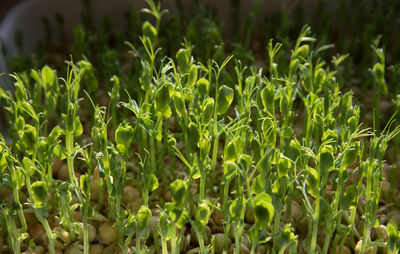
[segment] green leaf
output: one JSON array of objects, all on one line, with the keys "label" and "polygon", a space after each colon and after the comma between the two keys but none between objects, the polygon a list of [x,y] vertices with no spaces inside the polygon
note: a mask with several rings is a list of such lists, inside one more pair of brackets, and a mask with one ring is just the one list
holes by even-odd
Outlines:
[{"label": "green leaf", "polygon": [[129,152],[129,149],[133,140],[134,134],[134,130],[131,125],[127,122],[123,121],[118,127],[115,133],[115,139],[117,143],[117,150],[122,154],[126,156]]},{"label": "green leaf", "polygon": [[303,57],[301,58],[306,58],[309,52],[309,45],[305,44],[306,45],[303,45],[298,48],[297,49],[294,53],[293,56],[293,58],[298,58]]},{"label": "green leaf", "polygon": [[25,125],[25,121],[23,117],[21,116],[20,115],[17,119],[16,124],[15,122],[15,127],[17,131],[23,131],[23,129]]},{"label": "green leaf", "polygon": [[282,90],[280,102],[280,109],[282,116],[287,117],[289,113],[289,100],[290,100],[288,95]]},{"label": "green leaf", "polygon": [[278,160],[277,169],[279,178],[288,177],[288,172],[291,167],[291,163],[288,158],[282,157]]},{"label": "green leaf", "polygon": [[241,154],[239,158],[239,164],[242,168],[243,169],[244,169],[247,173],[250,168],[251,168],[252,164],[252,157],[249,155],[245,154]]},{"label": "green leaf", "polygon": [[182,48],[180,49],[179,49],[176,55],[176,57],[178,64],[178,68],[181,73],[186,73],[188,70],[189,65],[190,57],[189,53],[187,49]]},{"label": "green leaf", "polygon": [[203,103],[204,107],[203,105],[202,120],[202,124],[207,125],[211,120],[213,115],[214,109],[214,99],[210,98],[207,98]]},{"label": "green leaf", "polygon": [[262,175],[258,175],[254,180],[252,184],[251,189],[252,194],[257,194],[262,193],[265,189],[265,185],[264,187],[263,182],[261,176]]},{"label": "green leaf", "polygon": [[273,114],[274,110],[274,104],[275,100],[274,96],[274,91],[272,87],[268,86],[266,86],[261,92],[261,98],[263,106],[265,111],[271,113],[269,114]]},{"label": "green leaf", "polygon": [[180,215],[177,221],[176,222],[176,226],[180,229],[182,229],[189,220],[189,214],[187,210],[185,208],[184,210],[180,212]]},{"label": "green leaf", "polygon": [[198,206],[197,208],[196,217],[196,221],[200,223],[202,226],[206,226],[208,223],[209,218],[211,214],[211,210],[209,206],[206,201],[202,201]]},{"label": "green leaf", "polygon": [[149,226],[152,214],[151,210],[147,207],[145,206],[141,206],[137,213],[137,225],[139,230],[141,230],[148,227]]},{"label": "green leaf", "polygon": [[53,128],[48,137],[46,140],[46,141],[48,145],[55,145],[59,136],[62,134],[62,129],[58,126],[57,126]]},{"label": "green leaf", "polygon": [[198,80],[196,84],[197,84],[198,91],[200,96],[203,97],[207,96],[209,92],[209,85],[210,87],[208,80],[204,78],[202,78]]},{"label": "green leaf", "polygon": [[328,145],[327,145],[323,147],[319,155],[319,161],[320,165],[319,166],[321,178],[326,179],[330,170],[333,168],[334,164],[333,150],[332,146]]},{"label": "green leaf", "polygon": [[324,198],[320,197],[320,207],[319,220],[322,222],[327,222],[328,220],[332,215],[331,216],[332,210],[330,209],[332,209],[330,205]]},{"label": "green leaf", "polygon": [[393,220],[389,222],[386,227],[387,237],[387,245],[388,249],[394,251],[398,251],[400,248],[400,233],[398,229],[398,227],[395,221]]},{"label": "green leaf", "polygon": [[356,208],[357,205],[356,200],[357,202],[358,193],[357,186],[355,185],[351,185],[346,188],[343,198],[342,207],[343,210],[347,210],[350,208]]},{"label": "green leaf", "polygon": [[193,148],[195,148],[198,144],[200,137],[198,126],[194,122],[190,122],[188,128],[188,134],[190,138],[189,139],[189,145]]},{"label": "green leaf", "polygon": [[36,170],[36,166],[32,160],[27,157],[24,157],[22,161],[22,164],[27,175],[27,177],[31,177],[35,172]]},{"label": "green leaf", "polygon": [[186,114],[186,107],[184,99],[181,93],[177,91],[175,91],[173,98],[173,100],[176,112],[177,112],[178,116],[182,116]]},{"label": "green leaf", "polygon": [[263,192],[258,194],[257,195],[254,200],[254,205],[253,210],[256,223],[256,224],[259,229],[265,228],[269,225],[273,218],[274,214],[274,208],[271,202],[271,198],[267,193]]},{"label": "green leaf", "polygon": [[273,194],[274,193],[278,193],[280,188],[279,180],[278,179],[274,181],[272,187],[273,185],[272,189]]},{"label": "green leaf", "polygon": [[153,191],[157,189],[159,185],[159,183],[157,178],[153,173],[150,178],[149,186],[148,186],[151,192],[152,191]]},{"label": "green leaf", "polygon": [[317,88],[321,87],[325,80],[326,75],[324,69],[322,68],[320,68],[315,72],[314,77],[314,84]]},{"label": "green leaf", "polygon": [[355,144],[345,150],[344,155],[342,161],[342,165],[344,168],[350,166],[356,159],[358,155],[358,145]]},{"label": "green leaf", "polygon": [[52,86],[55,80],[55,75],[54,71],[48,66],[46,65],[42,68],[41,73],[42,79],[45,86],[45,88]]},{"label": "green leaf", "polygon": [[38,121],[38,118],[36,113],[32,105],[30,104],[26,101],[22,102],[22,109],[36,121]]},{"label": "green leaf", "polygon": [[74,119],[73,124],[73,132],[74,136],[80,136],[83,132],[83,128],[78,116],[77,115]]},{"label": "green leaf", "polygon": [[235,140],[231,140],[226,147],[224,151],[224,161],[227,162],[233,162],[237,159],[237,155],[235,143]]},{"label": "green leaf", "polygon": [[156,40],[157,36],[157,31],[155,27],[149,22],[148,21],[144,21],[142,27],[142,29],[143,35],[147,36],[151,41],[154,44]]},{"label": "green leaf", "polygon": [[216,109],[218,114],[225,114],[233,100],[234,94],[234,93],[233,89],[230,88],[225,85],[224,85],[219,88],[218,93],[216,104]]},{"label": "green leaf", "polygon": [[171,192],[173,199],[173,203],[177,209],[181,209],[183,207],[184,203],[183,203],[186,197],[187,192],[187,188],[186,184],[183,180],[177,179],[170,185]]},{"label": "green leaf", "polygon": [[26,152],[32,154],[35,148],[36,143],[37,139],[37,135],[36,130],[33,126],[26,124],[24,127],[24,131],[22,139],[22,141],[25,147]]},{"label": "green leaf", "polygon": [[54,148],[53,153],[54,151],[54,157],[55,155],[58,159],[62,160],[66,158],[66,151],[65,147],[64,147],[60,145],[56,145]]},{"label": "green leaf", "polygon": [[272,119],[268,118],[265,118],[262,123],[262,129],[264,138],[267,143],[274,147],[276,142],[276,128]]},{"label": "green leaf", "polygon": [[80,188],[85,197],[88,199],[90,198],[90,177],[88,175],[84,174],[85,175],[81,175],[80,180]]},{"label": "green leaf", "polygon": [[233,221],[238,221],[240,218],[242,211],[245,207],[244,208],[243,199],[241,198],[237,198],[239,199],[234,200],[229,207],[229,210],[232,222]]},{"label": "green leaf", "polygon": [[197,69],[198,69],[196,65],[191,65],[190,69],[189,67],[188,85],[189,88],[193,89],[194,85],[196,84],[198,73]]},{"label": "green leaf", "polygon": [[295,73],[298,68],[299,64],[299,60],[297,59],[292,59],[294,60],[290,61],[290,66],[289,73],[293,75],[294,73],[295,75]]},{"label": "green leaf", "polygon": [[307,172],[306,182],[308,189],[309,194],[310,194],[314,197],[316,197],[317,193],[319,190],[319,175],[317,171],[313,168],[308,166],[306,166],[306,174]]},{"label": "green leaf", "polygon": [[40,208],[44,207],[47,202],[48,192],[47,187],[45,183],[41,181],[37,181],[37,182],[32,183],[31,187],[32,191],[32,196],[34,203],[35,208]]},{"label": "green leaf", "polygon": [[165,84],[159,88],[156,92],[155,97],[155,104],[156,110],[162,113],[164,110],[168,105],[171,98],[170,90],[168,86],[168,85]]}]

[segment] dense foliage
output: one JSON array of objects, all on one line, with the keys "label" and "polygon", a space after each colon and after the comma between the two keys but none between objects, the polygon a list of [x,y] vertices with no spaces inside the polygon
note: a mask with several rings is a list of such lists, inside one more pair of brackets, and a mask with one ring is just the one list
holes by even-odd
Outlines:
[{"label": "dense foliage", "polygon": [[[99,32],[91,32],[90,5],[84,16],[84,26],[75,28],[73,44],[55,43],[49,39],[38,47],[40,57],[20,57],[9,59],[15,89],[11,91],[0,90],[1,111],[10,141],[0,138],[0,253],[158,253],[398,253],[400,246],[400,209],[397,158],[399,128],[395,111],[399,108],[397,79],[400,69],[395,63],[399,48],[390,42],[398,34],[379,24],[397,24],[399,4],[394,1],[374,1],[375,17],[369,30],[360,32],[361,20],[354,18],[347,34],[344,30],[331,31],[329,15],[323,17],[324,1],[319,2],[321,25],[315,27],[320,41],[308,25],[300,26],[302,9],[297,8],[295,13],[284,10],[260,23],[256,18],[260,6],[256,3],[251,13],[234,21],[242,25],[231,43],[221,36],[221,25],[210,13],[211,7],[201,7],[190,22],[178,14],[166,17],[161,5],[149,0],[143,17],[133,8],[127,14],[130,32],[114,31],[107,17]],[[369,9],[359,8],[361,1],[351,1],[355,17],[363,17]],[[264,27],[271,39],[263,41],[259,27]],[[337,18],[339,24],[347,19],[347,11]],[[337,10],[349,10],[343,0]],[[231,1],[238,10],[240,1]],[[63,17],[57,15],[61,28]],[[388,9],[392,15],[383,15]]]}]

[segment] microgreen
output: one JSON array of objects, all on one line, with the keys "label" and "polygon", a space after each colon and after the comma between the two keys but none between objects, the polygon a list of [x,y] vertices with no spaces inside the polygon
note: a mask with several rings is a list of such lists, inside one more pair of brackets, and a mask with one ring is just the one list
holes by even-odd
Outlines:
[{"label": "microgreen", "polygon": [[[148,0],[142,16],[133,8],[128,13],[129,32],[113,32],[110,19],[105,19],[98,33],[91,30],[89,4],[86,0],[85,26],[75,28],[71,60],[56,64],[43,57],[32,67],[16,60],[9,65],[17,70],[13,75],[14,91],[0,89],[1,115],[11,142],[0,136],[0,195],[1,199],[0,238],[0,251],[18,253],[31,251],[40,246],[49,253],[71,252],[174,253],[338,253],[347,250],[365,254],[375,250],[397,253],[399,249],[397,168],[398,122],[399,99],[397,81],[399,73],[395,49],[387,36],[396,34],[385,30],[384,36],[376,36],[374,24],[357,37],[363,29],[349,28],[355,39],[342,31],[338,34],[329,34],[330,23],[305,25],[301,22],[288,22],[293,8],[283,10],[271,20],[277,27],[266,25],[268,39],[258,46],[257,15],[261,15],[260,2],[255,3],[250,13],[240,18],[240,1],[234,1],[236,24],[243,23],[232,43],[223,40],[220,23],[195,1],[190,4],[196,12],[188,23],[184,14],[167,16],[159,1]],[[343,1],[338,6],[338,20],[360,25],[360,21],[346,14]],[[376,1],[376,23],[388,9]],[[385,21],[395,26],[395,11],[391,10]],[[360,17],[364,10],[353,0],[355,16]],[[50,37],[47,37],[45,53],[52,53]],[[51,31],[50,22],[45,22],[48,35]],[[325,6],[321,0],[318,7],[322,13]],[[398,4],[391,7],[398,11]]]}]

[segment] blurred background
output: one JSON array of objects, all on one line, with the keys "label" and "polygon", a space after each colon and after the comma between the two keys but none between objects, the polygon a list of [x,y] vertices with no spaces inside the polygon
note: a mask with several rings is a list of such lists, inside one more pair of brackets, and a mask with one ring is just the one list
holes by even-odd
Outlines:
[{"label": "blurred background", "polygon": [[8,11],[16,4],[22,1],[23,0],[1,0],[0,11],[0,22],[1,22]]}]

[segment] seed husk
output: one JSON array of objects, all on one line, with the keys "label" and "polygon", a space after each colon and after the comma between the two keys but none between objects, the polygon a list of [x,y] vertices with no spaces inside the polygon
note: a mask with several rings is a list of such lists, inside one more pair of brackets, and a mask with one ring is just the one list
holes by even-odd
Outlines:
[{"label": "seed husk", "polygon": [[124,191],[123,198],[125,204],[128,204],[135,201],[136,200],[140,197],[140,195],[139,191],[135,188],[129,185],[127,185],[124,187]]},{"label": "seed husk", "polygon": [[[365,250],[364,254],[376,254],[378,250],[377,246],[368,246]],[[354,250],[356,254],[360,254],[361,253],[362,245],[362,239],[360,239],[357,243]]]},{"label": "seed husk", "polygon": [[102,253],[105,248],[105,246],[104,245],[99,243],[94,243],[96,244],[91,244],[89,248],[89,253],[92,254],[102,254]]},{"label": "seed husk", "polygon": [[112,225],[111,223],[107,222],[103,223],[99,226],[99,240],[104,243],[109,245],[113,243],[117,242],[119,233],[117,228]]},{"label": "seed husk", "polygon": [[42,236],[45,234],[45,230],[43,226],[39,223],[36,223],[29,227],[28,228],[28,233],[30,237],[34,240],[36,244],[38,244],[42,243]]},{"label": "seed husk", "polygon": [[[221,254],[223,252],[224,248],[225,241],[225,237],[223,233],[218,233],[213,235],[214,239],[215,237],[215,246],[214,244],[215,251],[217,254]],[[229,244],[229,245],[231,244],[231,240],[229,239],[228,238]]]}]

